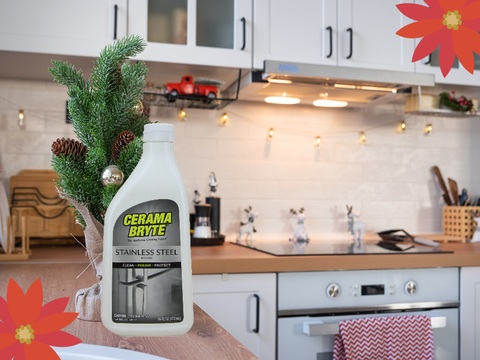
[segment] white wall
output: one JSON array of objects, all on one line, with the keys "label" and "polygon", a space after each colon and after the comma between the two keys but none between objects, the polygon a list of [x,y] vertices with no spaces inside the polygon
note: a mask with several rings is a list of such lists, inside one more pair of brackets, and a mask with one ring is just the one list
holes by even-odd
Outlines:
[{"label": "white wall", "polygon": [[[394,228],[402,228],[413,233],[426,233],[441,232],[441,191],[434,178],[430,167],[437,164],[445,176],[457,180],[460,189],[465,187],[477,196],[480,189],[479,173],[480,123],[478,118],[451,119],[447,118],[404,117],[399,107],[372,111],[353,109],[324,109],[307,106],[287,106],[248,102],[236,102],[221,111],[187,109],[188,122],[178,122],[178,108],[152,108],[151,120],[174,123],[176,128],[176,154],[188,193],[193,201],[193,190],[198,189],[204,199],[208,194],[209,172],[215,171],[219,183],[218,194],[222,199],[222,231],[233,240],[244,208],[250,205],[261,214],[255,221],[257,239],[288,239],[296,223],[288,213],[290,208],[305,207],[307,216],[305,224],[312,239],[346,234],[346,204],[353,205],[354,211],[359,211],[369,233]],[[3,168],[0,179],[4,181],[24,168],[41,169],[49,167],[51,143],[58,137],[73,137],[72,126],[64,123],[66,88],[52,82],[0,80],[0,158]],[[17,126],[19,108],[25,109],[25,129]],[[229,115],[229,124],[225,127],[217,125],[224,111]],[[423,136],[423,129],[427,123],[432,123],[434,129],[430,137]],[[358,145],[358,131],[366,131],[367,144]],[[316,134],[322,136],[322,148],[318,152],[314,147]],[[274,141],[266,142],[269,127],[275,127]],[[397,126],[405,118],[407,130],[400,134]]]}]

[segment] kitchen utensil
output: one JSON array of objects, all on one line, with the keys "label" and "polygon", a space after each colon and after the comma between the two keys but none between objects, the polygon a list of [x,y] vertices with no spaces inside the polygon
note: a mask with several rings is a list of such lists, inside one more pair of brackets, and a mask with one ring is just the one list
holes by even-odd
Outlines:
[{"label": "kitchen utensil", "polygon": [[55,352],[59,355],[61,360],[128,360],[132,359],[145,360],[167,360],[169,359],[149,354],[118,348],[95,345],[83,344],[83,343],[69,347],[54,347]]},{"label": "kitchen utensil", "polygon": [[6,192],[3,183],[0,182],[0,243],[6,254],[7,252],[8,231],[7,222],[8,218],[10,214]]},{"label": "kitchen utensil", "polygon": [[456,207],[458,204],[459,196],[458,191],[458,187],[456,181],[450,178],[448,178],[448,180],[449,186],[453,201],[453,203]]},{"label": "kitchen utensil", "polygon": [[[439,246],[438,242],[428,239],[413,236],[409,234],[404,230],[400,229],[395,230],[390,230],[376,233],[385,241],[390,242],[407,242],[416,243],[422,245],[437,247]],[[406,235],[395,234],[400,232],[401,234],[402,232]]]},{"label": "kitchen utensil", "polygon": [[451,200],[446,186],[440,171],[438,167],[437,166],[433,166],[432,169],[436,176],[443,193],[442,195],[445,202],[448,206],[452,205],[452,201]]},{"label": "kitchen utensil", "polygon": [[461,206],[465,206],[466,203],[470,196],[469,195],[467,189],[464,188],[459,196],[459,205]]}]

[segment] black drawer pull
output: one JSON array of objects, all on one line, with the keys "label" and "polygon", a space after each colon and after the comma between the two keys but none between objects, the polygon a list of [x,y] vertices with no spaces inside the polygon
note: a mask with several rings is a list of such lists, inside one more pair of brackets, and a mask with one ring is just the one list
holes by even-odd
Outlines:
[{"label": "black drawer pull", "polygon": [[352,28],[348,28],[346,31],[350,33],[350,52],[348,56],[347,55],[346,59],[350,59],[352,57],[353,53],[353,32]]},{"label": "black drawer pull", "polygon": [[244,50],[246,45],[246,20],[243,16],[241,19],[241,20],[243,24],[243,47],[242,45],[241,50]]},{"label": "black drawer pull", "polygon": [[255,294],[253,295],[256,299],[256,326],[253,330],[254,333],[258,333],[259,331],[259,324],[260,318],[259,320],[260,306],[260,299],[259,295]]},{"label": "black drawer pull", "polygon": [[118,5],[115,5],[114,8],[114,32],[113,39],[116,40],[117,40],[117,23],[118,9]]},{"label": "black drawer pull", "polygon": [[329,26],[325,29],[329,31],[329,37],[330,47],[330,51],[328,55],[325,57],[330,58],[332,56],[333,50],[333,34],[332,36],[333,31],[331,26]]}]

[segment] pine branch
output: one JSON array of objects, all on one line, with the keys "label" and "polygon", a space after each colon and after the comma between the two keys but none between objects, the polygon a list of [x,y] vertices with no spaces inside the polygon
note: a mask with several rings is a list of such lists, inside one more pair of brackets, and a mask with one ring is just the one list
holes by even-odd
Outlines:
[{"label": "pine branch", "polygon": [[52,64],[56,67],[52,68],[49,68],[49,72],[54,76],[54,80],[65,86],[69,87],[77,87],[82,90],[88,90],[88,87],[84,79],[82,69],[76,72],[74,66],[66,62],[64,63],[56,60],[52,60]]}]

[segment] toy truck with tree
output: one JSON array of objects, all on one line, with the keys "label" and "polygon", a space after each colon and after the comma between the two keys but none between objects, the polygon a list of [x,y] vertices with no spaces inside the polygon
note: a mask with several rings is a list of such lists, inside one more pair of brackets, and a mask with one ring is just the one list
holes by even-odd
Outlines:
[{"label": "toy truck with tree", "polygon": [[181,83],[167,83],[165,86],[165,91],[168,96],[169,94],[169,100],[174,101],[178,98],[187,97],[191,98],[192,97],[206,98],[212,100],[217,97],[218,90],[217,86],[224,83],[216,80],[200,79],[194,81],[192,75],[187,75],[182,78]]}]

